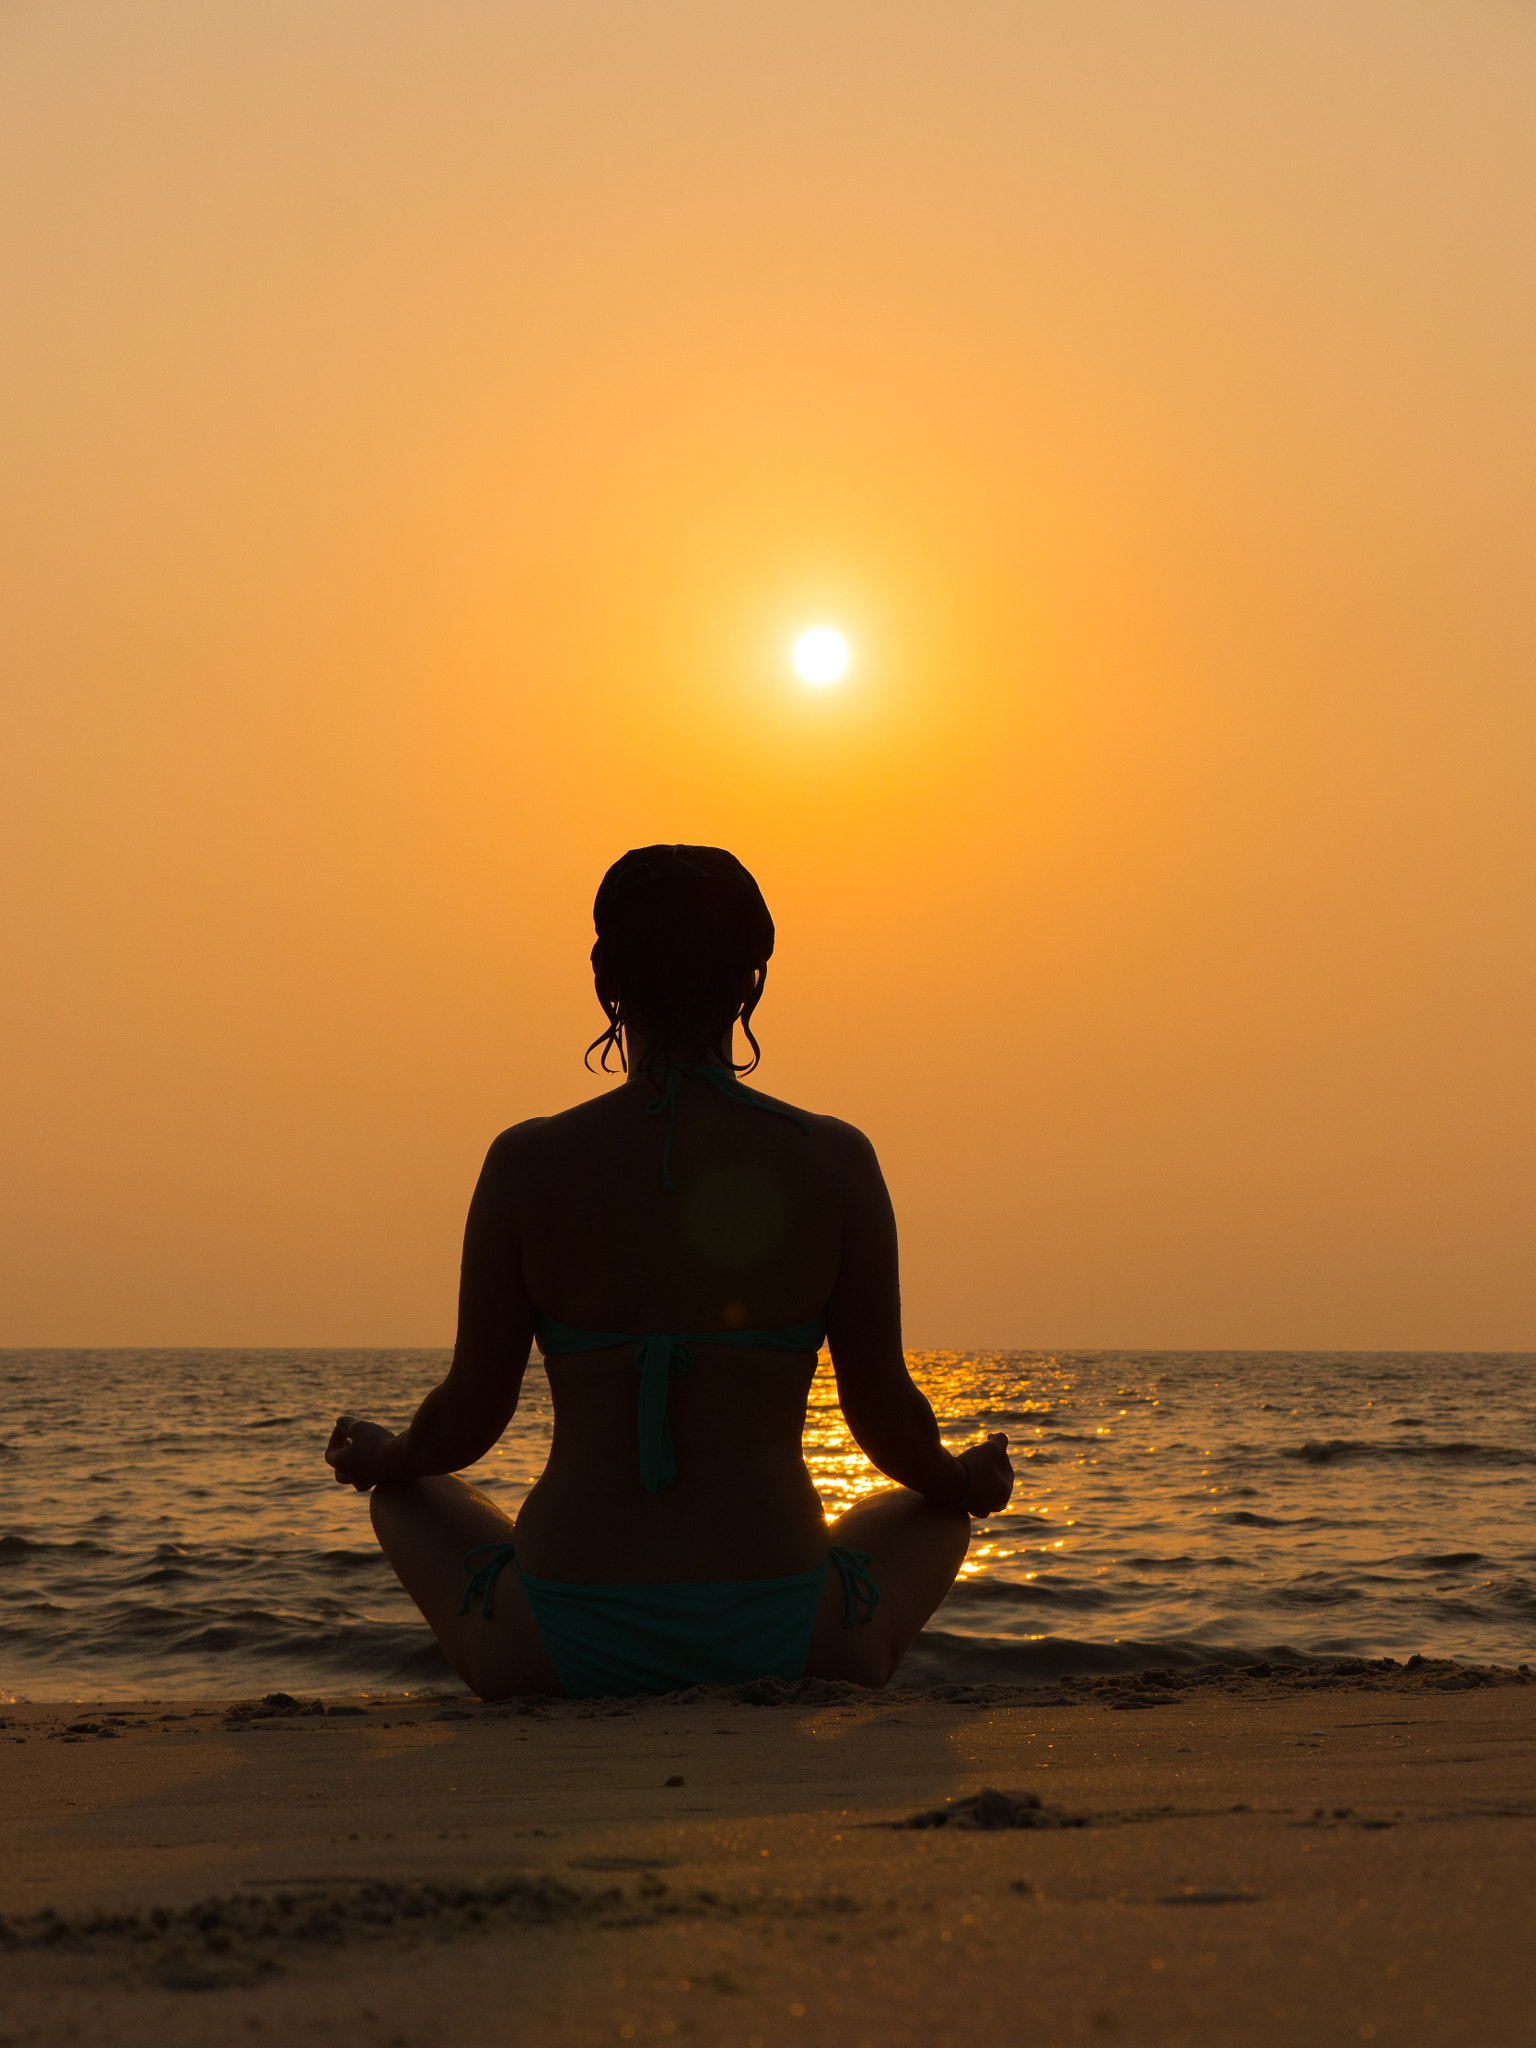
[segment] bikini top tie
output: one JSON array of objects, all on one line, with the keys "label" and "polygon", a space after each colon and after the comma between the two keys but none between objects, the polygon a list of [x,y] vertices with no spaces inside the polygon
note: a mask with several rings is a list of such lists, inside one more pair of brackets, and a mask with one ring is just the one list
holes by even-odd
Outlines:
[{"label": "bikini top tie", "polygon": [[[638,1411],[640,1472],[645,1491],[654,1494],[675,1481],[677,1468],[668,1415],[670,1377],[693,1371],[695,1345],[792,1352],[818,1351],[826,1336],[825,1313],[780,1330],[737,1330],[681,1335],[658,1331],[646,1334],[582,1331],[541,1313],[534,1332],[544,1358],[635,1345],[635,1364],[640,1376]],[[670,1067],[662,1095],[646,1106],[646,1114],[668,1116],[662,1156],[663,1187],[675,1192],[669,1169],[678,1091],[684,1075],[703,1079],[732,1101],[789,1119],[809,1132],[811,1120],[770,1102],[743,1086],[734,1074],[718,1066],[682,1065]]]},{"label": "bikini top tie", "polygon": [[703,1345],[790,1352],[818,1351],[826,1336],[825,1314],[819,1313],[803,1323],[778,1330],[737,1330],[681,1335],[661,1331],[643,1334],[580,1331],[541,1314],[536,1325],[537,1342],[545,1357],[635,1345],[634,1360],[639,1375],[638,1418],[640,1473],[646,1492],[655,1494],[677,1478],[677,1466],[668,1416],[669,1378],[694,1370],[693,1346]]}]

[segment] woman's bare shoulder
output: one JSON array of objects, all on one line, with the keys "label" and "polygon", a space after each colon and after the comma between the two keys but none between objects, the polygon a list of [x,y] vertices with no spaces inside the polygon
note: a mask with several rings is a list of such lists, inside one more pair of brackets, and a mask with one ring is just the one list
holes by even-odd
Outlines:
[{"label": "woman's bare shoulder", "polygon": [[863,1131],[847,1121],[830,1116],[817,1118],[825,1153],[851,1213],[878,1212],[889,1207],[889,1200],[880,1163],[873,1143]]},{"label": "woman's bare shoulder", "polygon": [[563,1111],[527,1118],[505,1129],[492,1140],[486,1158],[486,1171],[500,1177],[520,1180],[570,1149],[572,1144],[596,1137],[612,1119],[613,1093],[583,1101]]},{"label": "woman's bare shoulder", "polygon": [[875,1157],[875,1149],[872,1142],[862,1130],[846,1120],[827,1114],[817,1114],[813,1120],[817,1128],[837,1147],[852,1159],[871,1160]]},{"label": "woman's bare shoulder", "polygon": [[802,1122],[816,1136],[828,1161],[857,1176],[879,1175],[879,1168],[874,1146],[865,1133],[849,1122],[830,1114],[812,1111],[804,1107],[770,1095],[761,1089],[753,1089],[765,1105]]}]

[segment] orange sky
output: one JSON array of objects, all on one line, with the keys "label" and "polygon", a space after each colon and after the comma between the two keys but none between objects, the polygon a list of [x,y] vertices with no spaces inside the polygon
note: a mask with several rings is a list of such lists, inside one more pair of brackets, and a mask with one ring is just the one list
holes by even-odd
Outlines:
[{"label": "orange sky", "polygon": [[[0,17],[0,393],[7,484],[0,563],[0,1129],[0,1343],[445,1343],[464,1202],[490,1135],[587,1090],[589,901],[604,865],[630,843],[675,838],[729,844],[760,876],[781,934],[762,1019],[765,1086],[868,1128],[898,1197],[913,1345],[1533,1347],[1533,922],[1536,24],[1508,0],[1158,1],[649,0],[48,2]],[[815,617],[845,624],[859,657],[846,685],[812,696],[787,671],[790,633]]]}]

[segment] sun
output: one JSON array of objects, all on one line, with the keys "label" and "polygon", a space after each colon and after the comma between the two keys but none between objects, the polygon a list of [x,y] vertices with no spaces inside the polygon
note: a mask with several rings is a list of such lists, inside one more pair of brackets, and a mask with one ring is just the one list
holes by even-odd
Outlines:
[{"label": "sun", "polygon": [[791,651],[791,660],[796,673],[806,682],[819,687],[830,685],[843,677],[850,663],[850,648],[844,636],[830,625],[818,624],[807,628],[796,638]]}]

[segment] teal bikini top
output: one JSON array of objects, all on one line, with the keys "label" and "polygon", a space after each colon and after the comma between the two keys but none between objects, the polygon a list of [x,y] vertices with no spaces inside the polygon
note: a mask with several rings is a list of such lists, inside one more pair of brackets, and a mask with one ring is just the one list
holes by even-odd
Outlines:
[{"label": "teal bikini top", "polygon": [[[644,1334],[582,1331],[541,1313],[534,1331],[542,1355],[547,1357],[635,1345],[635,1366],[640,1375],[638,1410],[640,1470],[645,1491],[653,1494],[675,1481],[677,1469],[667,1410],[670,1377],[693,1370],[693,1345],[703,1345],[790,1352],[818,1351],[826,1336],[824,1312],[803,1322],[780,1330],[737,1330],[681,1335],[661,1331]],[[810,1121],[792,1110],[780,1108],[743,1086],[732,1072],[713,1066],[687,1065],[670,1067],[663,1093],[645,1108],[648,1115],[668,1115],[662,1158],[663,1187],[674,1192],[669,1170],[679,1085],[685,1075],[705,1080],[727,1098],[788,1119],[810,1131]]]}]

